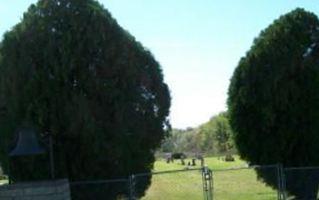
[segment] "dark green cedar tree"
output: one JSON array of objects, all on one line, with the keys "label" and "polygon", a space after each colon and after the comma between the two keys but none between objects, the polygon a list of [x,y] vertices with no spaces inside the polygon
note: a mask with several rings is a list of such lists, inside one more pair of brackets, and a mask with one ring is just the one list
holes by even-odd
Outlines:
[{"label": "dark green cedar tree", "polygon": [[[316,15],[299,8],[297,8],[276,20],[255,39],[252,47],[240,61],[231,79],[229,90],[228,104],[230,116],[230,121],[233,131],[237,148],[242,158],[253,164],[262,165],[282,163],[284,167],[313,166],[319,165],[319,75],[319,61],[318,40],[319,22]],[[311,199],[317,194],[318,184],[318,173],[314,174],[310,170],[306,172],[297,172],[287,175],[287,190],[298,199]],[[259,176],[267,183],[276,188],[278,183],[275,175],[269,173],[264,170],[258,170]]]},{"label": "dark green cedar tree", "polygon": [[[119,25],[106,9],[94,0],[41,0],[36,4],[31,5],[20,22],[4,35],[0,48],[0,160],[5,171],[8,172],[9,160],[11,177],[14,182],[49,179],[49,155],[16,158],[8,159],[8,152],[12,146],[15,130],[22,126],[31,126],[36,128],[38,138],[42,138],[43,134],[48,133],[53,134],[56,178],[68,178],[72,181],[106,179],[125,177],[133,173],[148,172],[152,169],[154,161],[154,152],[165,136],[166,130],[169,126],[168,117],[170,105],[170,96],[168,87],[163,80],[163,75],[160,65],[154,58],[150,51],[145,48],[131,35]],[[107,193],[110,199],[117,197],[126,185],[122,184],[120,192],[115,188],[110,188]],[[150,176],[137,191],[141,196],[150,181]],[[83,188],[76,191],[83,191],[76,199],[86,199]]]}]

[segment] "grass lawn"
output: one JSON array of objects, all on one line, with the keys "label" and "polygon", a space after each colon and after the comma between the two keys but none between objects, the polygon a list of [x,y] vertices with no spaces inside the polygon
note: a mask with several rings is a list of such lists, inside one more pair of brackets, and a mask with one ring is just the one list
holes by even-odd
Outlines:
[{"label": "grass lawn", "polygon": [[0,185],[7,184],[8,182],[8,180],[0,180]]},{"label": "grass lawn", "polygon": [[[253,169],[245,169],[225,171],[221,171],[219,170],[247,166],[245,162],[240,160],[238,157],[235,157],[236,162],[225,162],[215,157],[205,158],[205,163],[209,168],[213,170],[213,190],[214,200],[277,200],[277,192],[266,186],[261,182],[257,180],[256,174]],[[200,171],[192,171],[188,171],[175,173],[161,174],[153,175],[152,183],[142,200],[163,200],[167,199],[178,200],[202,200],[203,196],[202,179]],[[180,161],[176,161],[173,163],[167,164],[164,160],[160,160],[155,163],[154,171],[163,171],[184,169],[186,166],[181,165]],[[187,163],[190,160],[186,160]]]}]

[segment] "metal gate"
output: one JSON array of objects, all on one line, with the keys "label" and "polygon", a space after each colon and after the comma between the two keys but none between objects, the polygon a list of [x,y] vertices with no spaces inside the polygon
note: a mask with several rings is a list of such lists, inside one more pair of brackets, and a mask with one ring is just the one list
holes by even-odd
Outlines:
[{"label": "metal gate", "polygon": [[84,181],[72,182],[70,183],[72,198],[74,200],[85,200],[89,199],[102,200],[114,199],[119,200],[162,200],[166,199],[205,200],[212,200],[213,196],[212,189],[213,189],[212,178],[212,171],[206,167],[204,168],[188,168],[181,170],[163,171],[159,172],[135,174],[130,176],[128,179],[101,180],[91,181]]},{"label": "metal gate", "polygon": [[[206,168],[198,168],[194,169],[190,169],[167,171],[157,172],[153,173],[141,174],[136,174],[132,176],[131,181],[131,185],[134,190],[132,193],[134,200],[140,198],[137,196],[143,196],[139,199],[144,200],[152,200],[175,199],[180,199],[203,200],[212,200],[212,173],[210,169]],[[149,187],[144,194],[139,193],[138,188],[151,178],[151,183]],[[143,191],[143,185],[142,188]]]}]

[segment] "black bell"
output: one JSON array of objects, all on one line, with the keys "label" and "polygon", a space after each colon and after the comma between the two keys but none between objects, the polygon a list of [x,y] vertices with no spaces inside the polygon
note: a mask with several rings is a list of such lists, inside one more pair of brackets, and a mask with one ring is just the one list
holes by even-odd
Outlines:
[{"label": "black bell", "polygon": [[46,151],[44,149],[40,147],[34,130],[30,128],[24,128],[19,130],[18,135],[17,141],[14,148],[9,154],[9,156],[18,156],[31,155],[42,154]]}]

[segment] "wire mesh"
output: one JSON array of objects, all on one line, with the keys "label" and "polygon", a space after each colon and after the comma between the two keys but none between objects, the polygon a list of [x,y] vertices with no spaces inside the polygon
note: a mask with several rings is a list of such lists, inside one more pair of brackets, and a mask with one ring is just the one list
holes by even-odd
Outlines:
[{"label": "wire mesh", "polygon": [[113,180],[109,180],[93,181],[71,182],[70,185],[72,200],[129,200],[130,190],[129,192],[130,188],[129,181],[126,179],[117,179]]},{"label": "wire mesh", "polygon": [[249,167],[229,169],[221,169],[213,170],[213,194],[214,200],[271,200],[275,200],[279,199],[280,193],[268,186],[258,177],[257,173],[262,173],[267,176],[270,181],[272,181],[279,186],[280,182],[280,176],[279,171],[277,166],[263,166],[265,167],[257,166],[253,167]]},{"label": "wire mesh", "polygon": [[319,199],[318,191],[319,181],[319,167],[300,167],[296,168],[284,168],[285,189],[287,200],[293,200],[291,199],[302,200],[314,200]]},{"label": "wire mesh", "polygon": [[[147,180],[151,180],[150,186],[142,196],[135,195],[134,199],[149,200],[189,200],[203,200],[204,198],[202,176],[202,169],[192,169],[188,170],[181,170],[165,172],[149,174],[139,174],[134,176],[135,190],[143,186]],[[136,190],[135,194],[139,192]]]},{"label": "wire mesh", "polygon": [[[89,199],[100,200],[108,199],[113,200],[186,200],[247,200],[313,200],[318,199],[319,171],[319,167],[289,168],[284,168],[280,165],[271,165],[269,166],[256,166],[237,168],[211,170],[207,168],[202,168],[198,169],[190,168],[182,170],[176,170],[153,173],[136,174],[131,176],[127,179],[121,179],[97,181],[70,182],[72,200],[85,200]],[[265,182],[273,184],[277,190],[270,187]]]}]

